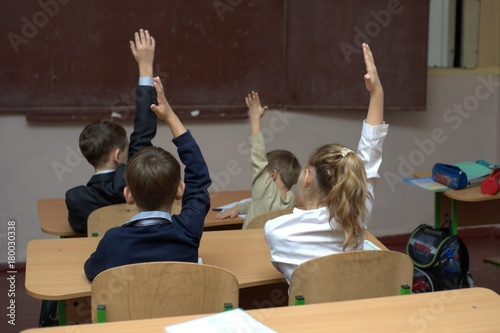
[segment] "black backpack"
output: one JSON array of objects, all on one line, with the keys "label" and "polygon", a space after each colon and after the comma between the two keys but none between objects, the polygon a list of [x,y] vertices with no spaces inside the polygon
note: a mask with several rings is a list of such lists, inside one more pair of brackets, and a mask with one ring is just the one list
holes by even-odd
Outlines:
[{"label": "black backpack", "polygon": [[414,266],[414,272],[412,292],[417,293],[473,287],[473,281],[469,271],[469,256],[467,248],[461,239],[457,236],[451,235],[448,228],[434,228],[426,224],[422,224],[414,230],[407,244],[407,253],[412,259]]}]

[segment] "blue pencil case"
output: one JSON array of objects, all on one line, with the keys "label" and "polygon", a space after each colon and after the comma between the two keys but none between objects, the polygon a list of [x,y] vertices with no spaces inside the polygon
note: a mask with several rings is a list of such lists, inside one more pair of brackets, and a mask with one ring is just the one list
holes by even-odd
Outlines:
[{"label": "blue pencil case", "polygon": [[468,183],[467,175],[457,166],[440,163],[436,163],[432,170],[432,176],[435,181],[456,190],[461,189],[466,187]]}]

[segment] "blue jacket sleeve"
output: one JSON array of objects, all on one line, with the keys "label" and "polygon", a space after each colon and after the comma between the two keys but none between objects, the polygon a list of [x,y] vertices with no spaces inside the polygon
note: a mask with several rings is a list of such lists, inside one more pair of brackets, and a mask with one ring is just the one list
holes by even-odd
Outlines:
[{"label": "blue jacket sleeve", "polygon": [[151,104],[157,104],[156,90],[152,87],[148,86],[137,86],[136,91],[136,111],[134,123],[134,130],[130,137],[130,144],[128,153],[130,158],[138,151],[145,147],[152,146],[152,139],[155,137],[157,128],[157,116],[150,108]]},{"label": "blue jacket sleeve", "polygon": [[184,173],[185,190],[182,200],[182,209],[180,214],[173,217],[180,221],[195,237],[200,238],[203,233],[204,221],[210,207],[210,198],[208,189],[211,184],[208,168],[198,145],[189,131],[172,140],[177,147],[179,157],[181,161],[185,166]]},{"label": "blue jacket sleeve", "polygon": [[86,261],[84,265],[84,271],[88,279],[91,281],[101,272],[107,269],[109,264],[109,259],[107,255],[106,246],[107,241],[106,240],[106,233],[100,241],[97,247],[95,252],[91,254],[89,258]]}]

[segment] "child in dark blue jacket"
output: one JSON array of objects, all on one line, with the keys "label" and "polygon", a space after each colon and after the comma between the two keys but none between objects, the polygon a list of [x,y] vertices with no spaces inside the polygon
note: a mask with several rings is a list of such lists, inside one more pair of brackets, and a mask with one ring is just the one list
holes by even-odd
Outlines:
[{"label": "child in dark blue jacket", "polygon": [[[158,119],[166,121],[174,137],[173,142],[177,147],[179,158],[185,166],[183,181],[179,163],[170,153],[159,147],[147,147],[138,152],[128,161],[125,173],[126,186],[123,193],[128,204],[136,204],[140,212],[129,221],[117,227],[108,230],[99,243],[96,250],[84,264],[85,275],[92,281],[100,272],[113,267],[142,262],[167,261],[197,262],[199,245],[203,231],[205,218],[210,206],[208,188],[211,184],[208,169],[199,147],[189,131],[187,131],[166,100],[161,81],[156,77],[153,82],[157,93],[158,105],[151,105],[151,110],[157,115]],[[182,209],[180,214],[171,216],[170,212],[175,199],[182,199]]]},{"label": "child in dark blue jacket", "polygon": [[68,212],[68,222],[73,230],[80,233],[87,233],[87,220],[90,213],[99,208],[114,204],[124,203],[123,190],[125,186],[124,173],[127,161],[137,152],[143,148],[152,146],[152,140],[155,136],[157,127],[157,118],[149,109],[151,104],[156,103],[156,92],[153,86],[153,66],[155,50],[155,39],[150,35],[148,30],[141,29],[134,34],[134,41],[130,41],[130,47],[139,69],[139,84],[136,89],[136,113],[134,121],[134,129],[129,142],[126,131],[121,125],[108,121],[97,121],[85,126],[79,137],[79,146],[83,155],[92,166],[95,172],[86,185],[77,186],[68,190],[65,195]]}]

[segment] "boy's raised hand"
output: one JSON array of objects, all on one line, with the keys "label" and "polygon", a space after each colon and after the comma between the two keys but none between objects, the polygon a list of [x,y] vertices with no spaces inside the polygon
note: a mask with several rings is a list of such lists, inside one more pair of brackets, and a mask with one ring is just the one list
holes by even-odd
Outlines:
[{"label": "boy's raised hand", "polygon": [[155,39],[150,35],[148,30],[141,29],[134,34],[134,41],[130,41],[130,47],[131,51],[139,66],[140,72],[140,76],[153,76],[152,70],[153,71],[152,67],[153,65],[155,49]]},{"label": "boy's raised hand", "polygon": [[367,73],[364,76],[366,88],[370,93],[375,93],[382,90],[382,86],[380,82],[372,53],[367,43],[363,43],[362,46]]},{"label": "boy's raised hand", "polygon": [[150,107],[153,112],[157,115],[158,119],[166,121],[172,133],[175,138],[179,136],[187,131],[186,129],[173,110],[165,96],[164,88],[162,82],[158,76],[154,78],[154,87],[157,93],[157,97],[158,105],[152,104]]},{"label": "boy's raised hand", "polygon": [[260,99],[258,93],[253,91],[245,97],[246,104],[249,108],[250,116],[253,117],[261,119],[268,107],[266,106],[262,107],[260,103]]},{"label": "boy's raised hand", "polygon": [[166,120],[166,118],[174,113],[174,112],[165,96],[163,84],[158,76],[154,78],[154,87],[157,93],[157,97],[158,105],[152,104],[150,107],[153,112],[157,115],[158,119],[162,120]]}]

